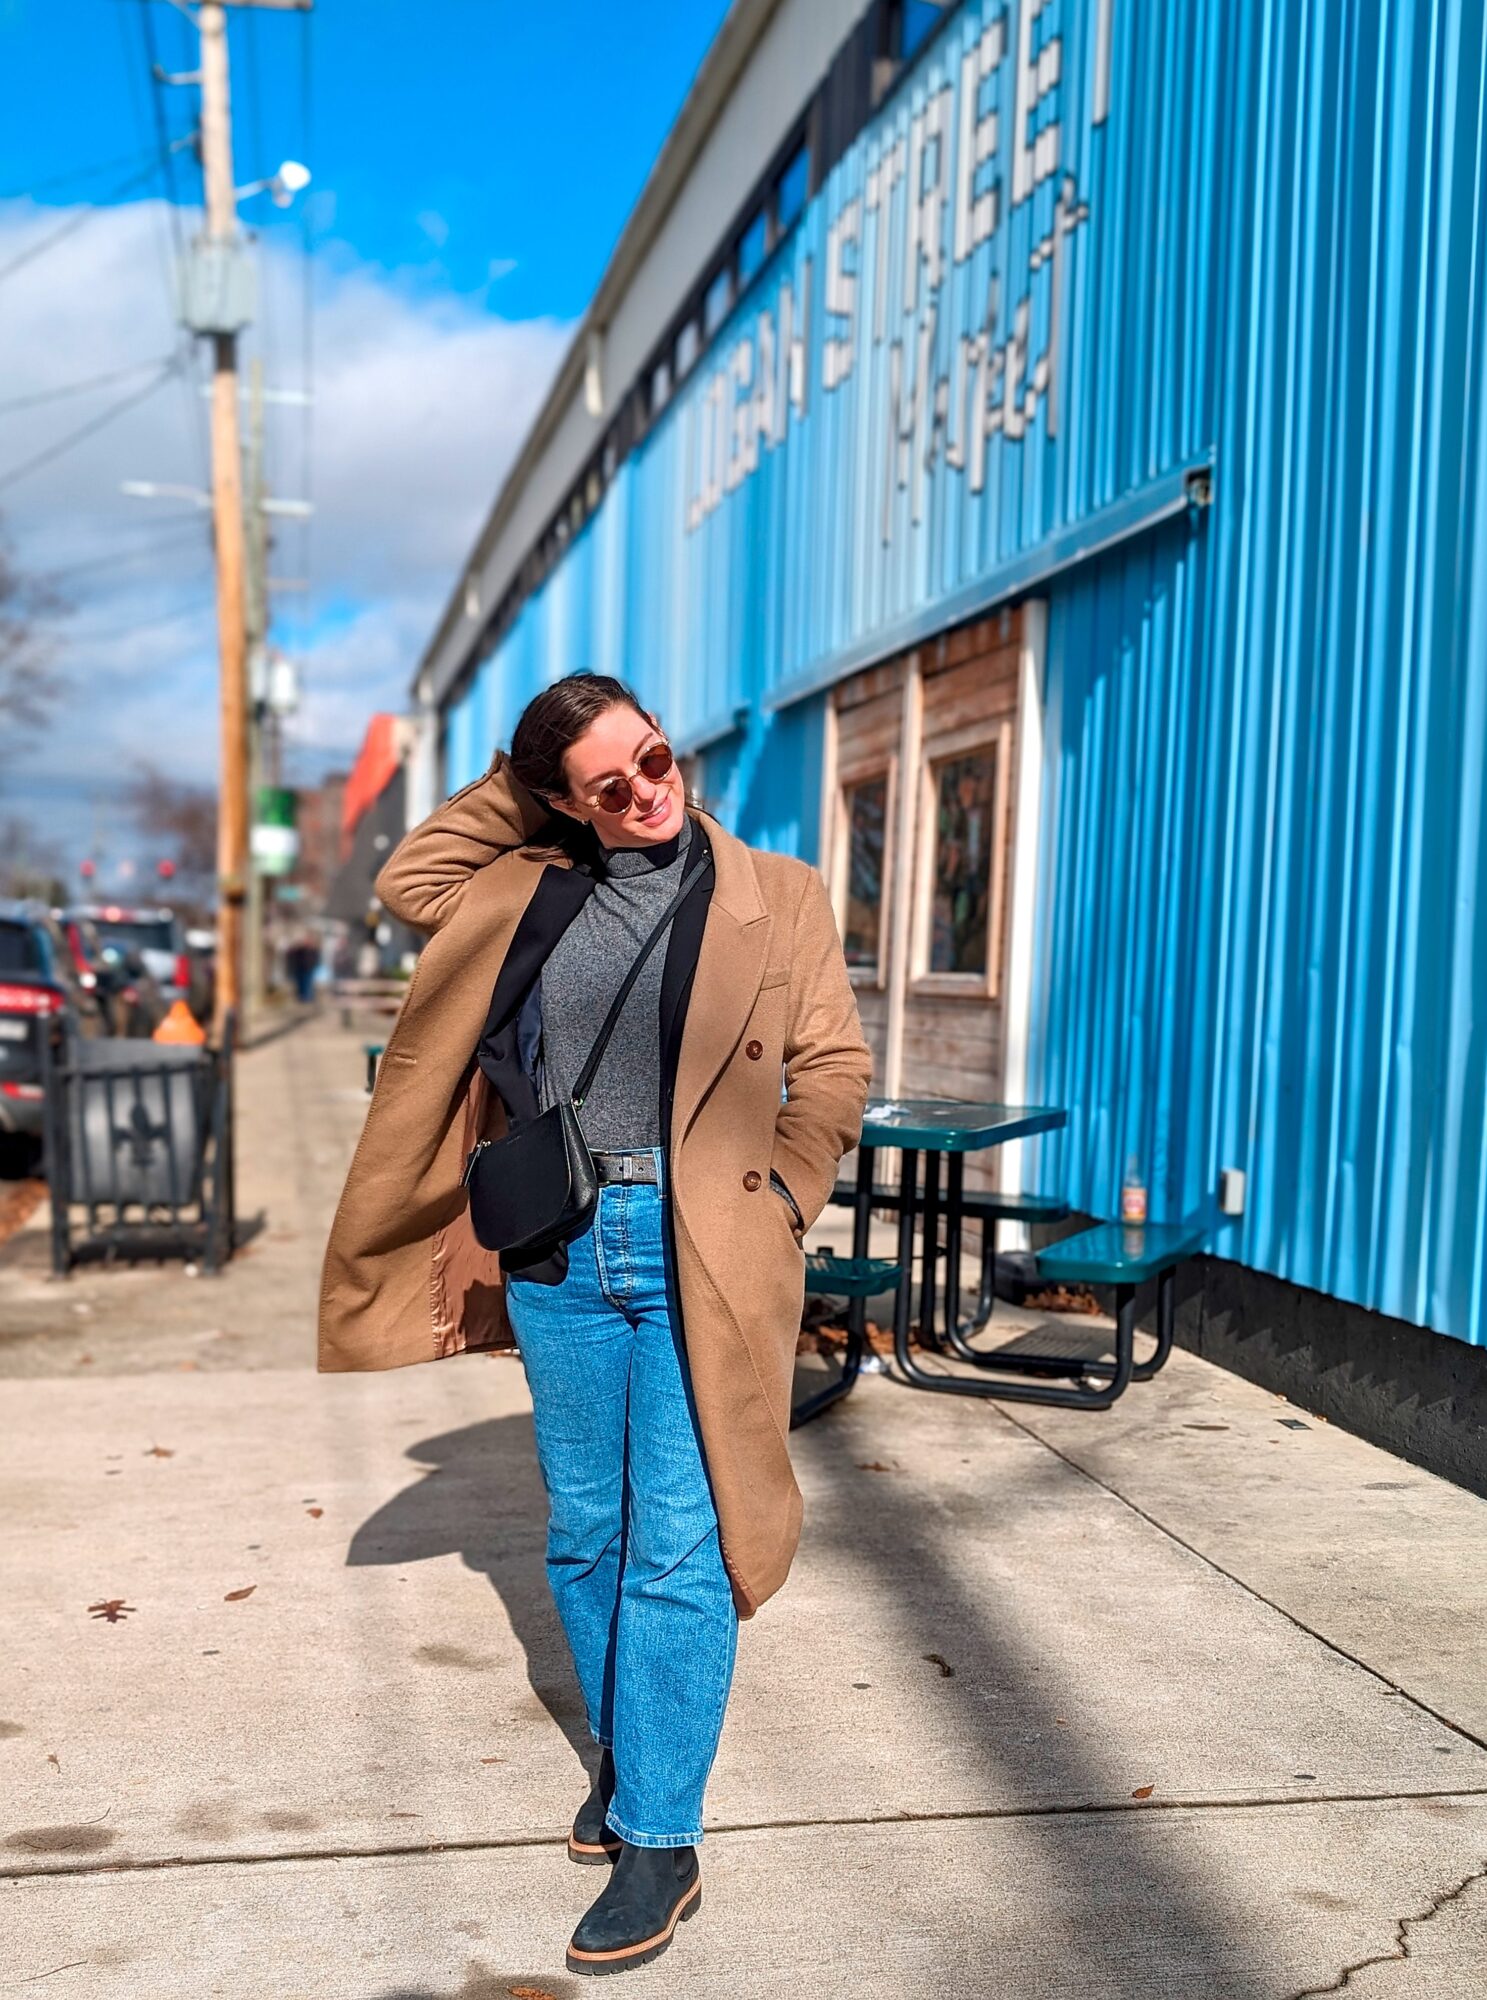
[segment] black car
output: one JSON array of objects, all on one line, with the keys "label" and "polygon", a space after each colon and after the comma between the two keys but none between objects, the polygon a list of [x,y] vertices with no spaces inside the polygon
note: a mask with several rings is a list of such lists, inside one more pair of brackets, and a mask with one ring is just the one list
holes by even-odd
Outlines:
[{"label": "black car", "polygon": [[62,928],[45,908],[34,904],[0,900],[0,1133],[40,1135],[43,1115],[42,1038],[59,1022],[72,1033],[91,1037],[103,1033],[105,1024],[97,991],[83,986]]}]

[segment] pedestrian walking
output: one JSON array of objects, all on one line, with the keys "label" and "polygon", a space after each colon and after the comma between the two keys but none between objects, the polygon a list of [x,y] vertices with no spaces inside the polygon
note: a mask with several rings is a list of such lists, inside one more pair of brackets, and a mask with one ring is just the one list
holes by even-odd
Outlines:
[{"label": "pedestrian walking", "polygon": [[[389,1042],[326,1254],[319,1363],[326,1370],[378,1368],[515,1344],[526,1371],[549,1510],[547,1570],[600,1756],[567,1846],[572,1861],[613,1866],[567,1948],[572,1972],[611,1973],[654,1959],[699,1906],[703,1797],[729,1697],[738,1624],[783,1584],[798,1540],[802,1505],[785,1444],[805,1276],[803,1241],[859,1132],[871,1066],[829,901],[817,871],[793,858],[751,849],[693,805],[659,724],[619,680],[580,673],[547,688],[523,712],[507,755],[403,840],[376,885],[392,916],[432,934]],[[564,1218],[555,1235],[512,1243],[540,1214],[560,1128]]]},{"label": "pedestrian walking", "polygon": [[321,948],[318,936],[307,930],[294,940],[286,954],[286,964],[295,989],[296,998],[303,1005],[312,1004],[314,997],[314,981],[321,962]]}]

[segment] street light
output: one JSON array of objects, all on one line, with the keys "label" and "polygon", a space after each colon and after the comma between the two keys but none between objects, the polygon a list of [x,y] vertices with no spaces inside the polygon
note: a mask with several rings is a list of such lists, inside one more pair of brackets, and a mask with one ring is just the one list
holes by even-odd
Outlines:
[{"label": "street light", "polygon": [[[211,509],[212,496],[200,489],[181,484],[135,480],[122,481],[120,491],[127,496],[148,499],[164,498],[185,500],[204,509]],[[257,502],[263,514],[302,519],[313,516],[314,504],[305,500],[267,498]]]},{"label": "street light", "polygon": [[211,496],[202,490],[185,485],[134,480],[121,481],[121,492],[129,497],[182,499],[205,509],[210,509],[212,502]]},{"label": "street light", "polygon": [[287,209],[295,195],[309,185],[312,177],[310,169],[301,163],[293,160],[285,160],[272,176],[250,183],[234,190],[234,201],[240,203],[262,192],[268,192],[275,205]]}]

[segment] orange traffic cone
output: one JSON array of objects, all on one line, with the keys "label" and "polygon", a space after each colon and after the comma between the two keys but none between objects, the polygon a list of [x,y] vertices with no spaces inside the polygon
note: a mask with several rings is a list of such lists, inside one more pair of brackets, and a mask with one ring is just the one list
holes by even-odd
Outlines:
[{"label": "orange traffic cone", "polygon": [[153,1032],[152,1039],[159,1043],[197,1045],[205,1044],[206,1033],[190,1011],[184,1000],[178,999],[171,1006],[168,1012]]}]

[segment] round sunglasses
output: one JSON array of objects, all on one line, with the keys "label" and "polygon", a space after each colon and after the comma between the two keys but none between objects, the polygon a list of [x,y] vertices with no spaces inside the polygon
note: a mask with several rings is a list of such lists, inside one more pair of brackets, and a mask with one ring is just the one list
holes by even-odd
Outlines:
[{"label": "round sunglasses", "polygon": [[673,751],[664,738],[645,752],[628,774],[613,776],[594,794],[582,802],[609,815],[622,815],[634,804],[633,778],[642,776],[652,785],[658,784],[669,776],[674,766]]}]

